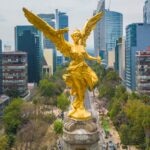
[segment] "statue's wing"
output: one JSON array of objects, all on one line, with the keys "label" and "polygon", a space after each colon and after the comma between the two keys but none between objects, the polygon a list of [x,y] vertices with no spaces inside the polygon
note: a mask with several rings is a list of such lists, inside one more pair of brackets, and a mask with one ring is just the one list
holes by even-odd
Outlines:
[{"label": "statue's wing", "polygon": [[81,30],[82,34],[82,38],[83,36],[82,43],[85,47],[86,45],[86,41],[92,30],[96,27],[96,23],[101,19],[104,13],[105,12],[101,12],[97,14],[88,20],[85,25],[82,31]]},{"label": "statue's wing", "polygon": [[70,55],[71,48],[71,44],[64,39],[64,33],[67,32],[68,32],[68,28],[60,29],[61,30],[56,30],[51,26],[39,17],[38,16],[34,14],[30,11],[25,8],[23,8],[24,13],[29,22],[35,26],[35,27],[41,31],[42,31],[45,36],[46,37],[54,43],[57,48],[64,56],[69,57]]}]

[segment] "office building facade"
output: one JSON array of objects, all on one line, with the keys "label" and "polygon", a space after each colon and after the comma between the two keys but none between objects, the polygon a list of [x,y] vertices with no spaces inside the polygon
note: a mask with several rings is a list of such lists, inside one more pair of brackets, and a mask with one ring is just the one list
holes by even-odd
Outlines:
[{"label": "office building facade", "polygon": [[137,51],[136,54],[136,88],[137,92],[142,94],[146,94],[150,95],[150,46],[147,50],[141,51]]},{"label": "office building facade", "polygon": [[27,53],[28,59],[28,82],[33,83],[38,83],[39,81],[42,77],[42,71],[43,55],[42,44],[41,35],[40,31],[39,31],[32,26],[16,26],[15,29],[15,47],[17,51],[22,51]]},{"label": "office building facade", "polygon": [[8,94],[8,95],[12,92],[17,92],[19,96],[23,97],[28,94],[27,83],[27,53],[23,52],[3,52],[2,55],[2,63],[3,69],[2,67],[3,81],[2,87],[3,89],[3,93]]},{"label": "office building facade", "polygon": [[136,62],[136,51],[141,51],[147,48],[150,44],[150,40],[149,36],[150,30],[150,25],[148,24],[138,23],[135,23],[128,25],[126,29],[126,38],[125,55],[125,71],[126,87],[131,90],[136,90],[136,68],[135,70]]}]

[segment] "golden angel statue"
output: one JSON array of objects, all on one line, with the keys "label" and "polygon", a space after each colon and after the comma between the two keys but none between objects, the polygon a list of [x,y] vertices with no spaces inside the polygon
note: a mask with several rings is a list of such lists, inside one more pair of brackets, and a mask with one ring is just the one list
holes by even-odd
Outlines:
[{"label": "golden angel statue", "polygon": [[85,59],[98,61],[96,62],[100,63],[102,58],[98,57],[93,57],[89,55],[85,49],[86,45],[86,41],[91,32],[94,28],[95,27],[97,22],[102,18],[103,14],[103,12],[97,14],[90,19],[88,20],[83,29],[84,30],[75,30],[71,35],[72,38],[74,43],[72,44],[65,40],[64,37],[64,32],[68,32],[68,28],[67,28],[56,30],[42,19],[25,8],[23,8],[25,15],[29,22],[33,24],[36,28],[43,32],[44,35],[54,43],[57,48],[65,57],[70,57],[71,61],[68,68],[67,69],[67,73],[63,75],[63,79],[64,79],[67,86],[71,88],[71,93],[75,98],[72,103],[71,105],[72,109],[69,111],[68,116],[73,119],[78,120],[86,120],[91,118],[91,113],[87,111],[84,105],[84,101],[85,93],[88,87],[91,91],[93,89],[98,80],[98,78],[94,71],[86,64]]}]

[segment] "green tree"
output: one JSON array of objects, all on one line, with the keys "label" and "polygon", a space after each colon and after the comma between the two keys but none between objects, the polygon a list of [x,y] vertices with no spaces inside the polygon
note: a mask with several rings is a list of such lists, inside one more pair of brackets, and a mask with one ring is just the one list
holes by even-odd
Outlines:
[{"label": "green tree", "polygon": [[62,134],[63,132],[63,122],[62,121],[57,119],[57,120],[54,121],[54,130],[56,134]]},{"label": "green tree", "polygon": [[[150,136],[149,130],[150,120],[150,106],[148,105],[146,105],[139,100],[133,99],[135,100],[128,100],[127,104],[125,106],[124,110],[129,120],[130,125],[131,137],[131,142],[140,146],[141,148],[146,149],[145,145],[149,145],[149,141],[148,141],[147,137]],[[148,136],[147,134],[148,132]]]},{"label": "green tree", "polygon": [[14,99],[13,99],[11,103],[8,105],[4,111],[4,114],[3,119],[6,133],[11,134],[16,134],[18,128],[22,123],[21,111],[21,107],[23,103],[22,99],[18,98]]},{"label": "green tree", "polygon": [[62,93],[61,95],[57,97],[57,107],[61,109],[63,111],[65,111],[68,107],[70,104],[70,102],[65,94]]},{"label": "green tree", "polygon": [[102,83],[99,88],[99,98],[105,97],[106,98],[110,100],[114,95],[115,93],[115,87],[111,86],[111,84],[109,83],[103,83],[105,84]]},{"label": "green tree", "polygon": [[150,105],[150,96],[145,94],[143,94],[139,96],[141,97],[140,98],[142,101],[143,102],[146,104]]},{"label": "green tree", "polygon": [[117,73],[113,70],[108,70],[106,76],[106,80],[113,81],[117,83],[118,81],[118,84],[121,80]]},{"label": "green tree", "polygon": [[41,92],[43,96],[47,96],[50,97],[55,95],[58,94],[58,89],[55,83],[52,82],[47,79],[44,79],[40,81],[39,86]]},{"label": "green tree", "polygon": [[113,103],[110,113],[109,113],[111,118],[115,118],[121,109],[120,102],[117,100],[116,99]]},{"label": "green tree", "polygon": [[126,124],[122,124],[120,128],[120,132],[121,134],[120,133],[121,142],[125,145],[131,144],[130,143],[130,136],[129,135],[130,129]]},{"label": "green tree", "polygon": [[0,135],[0,150],[7,150],[8,148],[8,137],[6,135],[2,135],[1,137]]}]

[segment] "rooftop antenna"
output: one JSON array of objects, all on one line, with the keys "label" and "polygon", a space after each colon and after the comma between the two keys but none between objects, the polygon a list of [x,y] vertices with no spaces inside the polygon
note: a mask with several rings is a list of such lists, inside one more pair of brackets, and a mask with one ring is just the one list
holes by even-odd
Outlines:
[{"label": "rooftop antenna", "polygon": [[110,10],[111,2],[111,0],[109,0],[108,10]]}]

